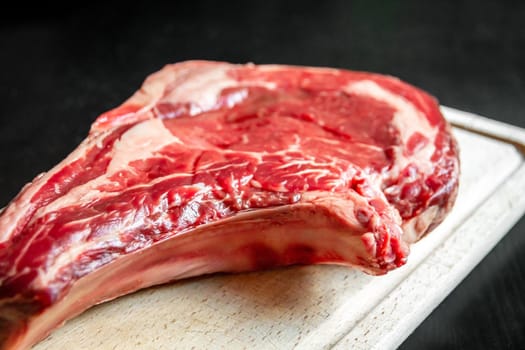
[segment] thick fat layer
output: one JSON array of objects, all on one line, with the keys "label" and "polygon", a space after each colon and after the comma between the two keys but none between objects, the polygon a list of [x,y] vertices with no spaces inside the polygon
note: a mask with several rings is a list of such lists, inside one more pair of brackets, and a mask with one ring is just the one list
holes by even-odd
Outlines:
[{"label": "thick fat layer", "polygon": [[[353,265],[371,273],[383,273],[403,264],[409,251],[405,242],[416,240],[442,220],[454,201],[459,169],[456,146],[434,100],[424,93],[391,77],[329,69],[280,66],[243,66],[197,61],[168,66],[148,78],[141,89],[121,106],[98,117],[87,140],[63,162],[25,188],[0,217],[0,307],[11,320],[0,320],[19,333],[20,341],[30,343],[42,336],[49,328],[94,303],[146,286],[185,276],[222,271],[237,271],[300,263],[336,263]],[[128,281],[104,294],[85,295],[78,286],[112,279],[129,262],[133,267]],[[178,244],[171,257],[162,254],[147,267],[148,277],[144,281],[135,257],[153,254],[172,244]],[[217,242],[227,236],[236,237],[233,251]],[[13,307],[22,303],[33,308],[15,312]],[[81,298],[82,303],[68,304],[72,294]],[[331,227],[318,227],[319,222],[330,222]],[[402,227],[408,232],[403,239]]]},{"label": "thick fat layer", "polygon": [[[425,141],[421,144],[413,147],[418,147],[417,151],[409,157],[405,154],[401,154],[395,165],[397,166],[397,170],[405,168],[411,162],[416,163],[421,172],[428,173],[433,172],[433,166],[431,158],[435,150],[434,140],[439,130],[431,125],[429,120],[427,120],[423,112],[419,110],[411,103],[403,98],[381,87],[373,81],[369,80],[364,80],[359,82],[351,83],[343,89],[347,92],[362,95],[369,96],[387,103],[396,109],[392,122],[392,127],[399,131],[399,135],[403,145],[409,145],[411,137],[418,134],[424,135]],[[393,168],[388,170],[393,173]]]},{"label": "thick fat layer", "polygon": [[59,211],[60,209],[80,203],[89,203],[105,195],[100,189],[103,185],[113,182],[110,178],[130,165],[134,160],[151,158],[155,152],[171,144],[181,144],[180,140],[169,132],[164,126],[161,120],[157,119],[153,119],[139,123],[131,128],[116,141],[109,155],[110,161],[105,172],[98,177],[74,188],[64,195],[56,199],[48,205],[41,208],[35,214],[32,221],[49,213]]}]

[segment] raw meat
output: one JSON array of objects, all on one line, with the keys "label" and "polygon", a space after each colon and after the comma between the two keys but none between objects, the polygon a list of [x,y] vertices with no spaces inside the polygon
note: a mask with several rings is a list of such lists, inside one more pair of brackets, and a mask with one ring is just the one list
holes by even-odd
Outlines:
[{"label": "raw meat", "polygon": [[102,115],[94,122],[88,138],[61,163],[26,186],[0,216],[0,347],[29,347],[68,319],[95,304],[155,284],[206,273],[246,271],[295,264],[331,263],[353,266],[372,274],[382,274],[406,263],[409,245],[440,223],[453,204],[457,191],[459,167],[457,145],[433,97],[395,78],[374,74],[333,69],[269,65],[235,65],[217,62],[191,61],[168,66],[147,78],[142,88],[121,106]]}]

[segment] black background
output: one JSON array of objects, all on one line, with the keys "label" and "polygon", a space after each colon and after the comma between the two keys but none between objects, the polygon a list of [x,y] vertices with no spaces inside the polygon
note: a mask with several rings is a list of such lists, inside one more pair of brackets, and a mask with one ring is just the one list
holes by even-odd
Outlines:
[{"label": "black background", "polygon": [[[442,104],[473,112],[525,128],[525,2],[515,1],[402,1],[311,1],[211,2],[189,1],[169,5],[150,2],[131,4],[107,3],[103,6],[36,8],[22,4],[13,10],[2,9],[0,19],[0,207],[6,205],[24,184],[62,159],[84,138],[97,115],[119,104],[137,89],[145,77],[166,64],[188,59],[209,59],[235,62],[276,63],[340,67],[395,75],[432,93]],[[525,219],[522,219],[500,243],[445,301],[440,305],[402,345],[401,349],[517,349],[525,345]]]}]

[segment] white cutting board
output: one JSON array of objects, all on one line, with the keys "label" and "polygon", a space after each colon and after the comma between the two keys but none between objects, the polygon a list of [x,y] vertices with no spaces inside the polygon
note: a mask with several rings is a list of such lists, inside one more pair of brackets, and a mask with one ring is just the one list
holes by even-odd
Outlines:
[{"label": "white cutting board", "polygon": [[321,266],[293,267],[263,272],[228,275],[217,275],[190,279],[141,291],[92,308],[64,325],[35,347],[39,350],[50,349],[274,349],[385,349],[397,347],[496,244],[525,211],[525,160],[516,147],[501,139],[509,139],[515,144],[525,144],[525,130],[444,107],[445,116],[454,123],[472,130],[453,129],[460,144],[462,171],[459,195],[453,211],[435,231],[413,246],[407,265],[384,276],[374,277],[345,267]]}]

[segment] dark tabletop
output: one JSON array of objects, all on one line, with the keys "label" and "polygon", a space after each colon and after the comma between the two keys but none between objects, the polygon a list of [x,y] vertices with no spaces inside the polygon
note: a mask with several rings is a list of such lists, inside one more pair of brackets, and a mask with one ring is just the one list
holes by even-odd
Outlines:
[{"label": "dark tabletop", "polygon": [[[90,124],[98,114],[119,104],[138,88],[144,77],[169,63],[190,59],[209,59],[236,62],[277,63],[339,67],[383,73],[397,76],[432,93],[442,104],[473,112],[525,128],[525,1],[481,1],[383,1],[259,1],[211,2],[187,1],[169,6],[140,1],[135,5],[125,6],[109,3],[102,7],[89,6],[79,9],[67,6],[54,9],[36,9],[21,2],[16,9],[0,11],[0,207],[5,205],[24,184],[65,157],[86,135]],[[402,345],[401,349],[516,349],[525,347],[525,219],[522,219],[478,266],[415,331]]]}]

